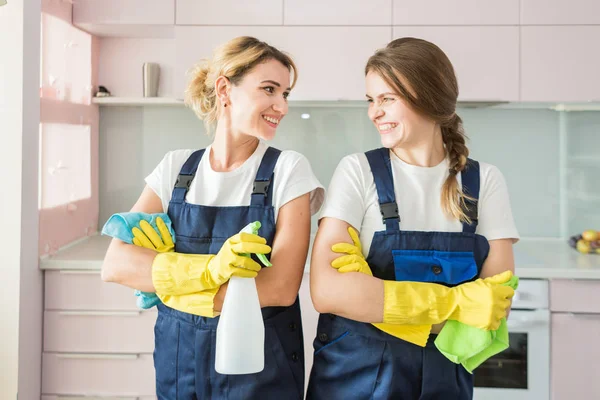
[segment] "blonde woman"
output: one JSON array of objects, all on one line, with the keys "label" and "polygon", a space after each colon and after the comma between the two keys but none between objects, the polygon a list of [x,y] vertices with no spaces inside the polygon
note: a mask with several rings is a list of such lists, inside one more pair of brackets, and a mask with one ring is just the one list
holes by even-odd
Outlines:
[{"label": "blonde woman", "polygon": [[456,113],[458,86],[452,65],[444,53],[434,44],[416,38],[405,38],[392,41],[368,60],[366,67],[366,94],[369,105],[368,114],[378,131],[384,148],[345,157],[334,173],[322,213],[311,261],[311,294],[316,308],[320,313],[313,366],[308,389],[308,399],[372,399],[435,400],[472,399],[473,377],[461,366],[446,359],[433,344],[440,323],[452,319],[486,330],[495,330],[507,313],[514,290],[504,285],[511,277],[514,266],[512,245],[519,237],[513,221],[506,184],[500,171],[494,166],[469,159],[461,119]]},{"label": "blonde woman", "polygon": [[[301,315],[297,296],[307,254],[310,230],[310,216],[319,209],[323,198],[323,189],[314,175],[306,158],[299,153],[274,149],[265,143],[275,136],[279,123],[288,111],[287,98],[296,81],[296,67],[290,57],[272,46],[251,37],[238,37],[217,49],[212,58],[195,69],[186,96],[187,103],[207,126],[215,128],[214,142],[206,149],[170,151],[146,180],[146,187],[131,211],[151,213],[167,212],[172,222],[176,238],[174,249],[168,247],[149,249],[134,246],[115,240],[111,243],[102,269],[103,279],[148,292],[156,292],[164,304],[158,306],[154,356],[157,394],[160,399],[303,399],[304,367]],[[255,277],[265,325],[265,368],[260,374],[220,376],[215,370],[215,333],[228,279],[233,275]],[[263,270],[255,260],[239,255],[244,253],[270,254],[271,268]],[[247,223],[261,221],[260,235],[237,234]]]}]

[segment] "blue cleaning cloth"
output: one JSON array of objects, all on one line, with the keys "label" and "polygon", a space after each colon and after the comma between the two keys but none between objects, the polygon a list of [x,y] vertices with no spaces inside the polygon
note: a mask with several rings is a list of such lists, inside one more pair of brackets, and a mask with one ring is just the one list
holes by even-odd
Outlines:
[{"label": "blue cleaning cloth", "polygon": [[[494,331],[488,331],[476,328],[462,323],[455,320],[448,320],[434,342],[439,351],[455,364],[461,364],[469,373],[473,373],[476,368],[491,357],[503,351],[509,347],[509,334],[506,319],[503,318],[498,329]],[[519,280],[517,276],[513,276],[505,285],[512,287],[515,291],[517,289]]]},{"label": "blue cleaning cloth", "polygon": [[[108,236],[121,240],[129,244],[133,244],[133,238],[132,229],[136,227],[140,228],[140,222],[143,220],[147,221],[158,233],[156,218],[159,217],[164,221],[175,243],[175,236],[171,221],[166,213],[149,214],[140,212],[127,212],[125,213],[118,213],[111,216],[105,224],[101,233]],[[162,302],[155,293],[151,293],[135,290],[134,294],[137,297],[136,304],[140,309],[148,309]]]}]

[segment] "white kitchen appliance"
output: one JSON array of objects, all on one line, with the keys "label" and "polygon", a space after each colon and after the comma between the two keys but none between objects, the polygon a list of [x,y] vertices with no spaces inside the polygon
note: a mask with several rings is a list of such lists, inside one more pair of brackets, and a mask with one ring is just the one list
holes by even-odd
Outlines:
[{"label": "white kitchen appliance", "polygon": [[548,284],[547,280],[521,279],[513,301],[508,323],[510,347],[503,352],[489,359],[474,371],[475,383],[474,400],[549,400],[550,374],[550,313],[548,307]]}]

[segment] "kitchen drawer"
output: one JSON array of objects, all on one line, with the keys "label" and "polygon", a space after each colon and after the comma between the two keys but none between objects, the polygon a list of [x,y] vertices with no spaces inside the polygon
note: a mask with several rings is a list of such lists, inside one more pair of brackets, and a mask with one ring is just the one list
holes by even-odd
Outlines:
[{"label": "kitchen drawer", "polygon": [[126,398],[130,397],[155,396],[155,374],[152,354],[119,354],[51,353],[44,352],[42,356],[42,393],[59,393],[63,395],[75,395]]},{"label": "kitchen drawer", "polygon": [[598,377],[598,361],[600,357],[600,348],[596,345],[600,332],[600,314],[595,314],[552,313],[551,331],[552,333],[551,344],[551,387],[553,400],[588,400],[600,398],[600,381]]},{"label": "kitchen drawer", "polygon": [[136,301],[133,289],[113,283],[102,282],[99,270],[66,270],[54,271],[46,270],[45,275],[45,310],[137,310]]},{"label": "kitchen drawer", "polygon": [[44,311],[44,352],[77,352],[136,353],[152,353],[154,349],[154,326],[158,312],[143,311],[111,311],[107,312],[87,311]]},{"label": "kitchen drawer", "polygon": [[157,396],[89,396],[81,395],[83,396],[71,395],[42,395],[40,400],[157,400]]},{"label": "kitchen drawer", "polygon": [[554,312],[593,313],[600,313],[600,280],[552,280],[550,283],[550,309]]}]

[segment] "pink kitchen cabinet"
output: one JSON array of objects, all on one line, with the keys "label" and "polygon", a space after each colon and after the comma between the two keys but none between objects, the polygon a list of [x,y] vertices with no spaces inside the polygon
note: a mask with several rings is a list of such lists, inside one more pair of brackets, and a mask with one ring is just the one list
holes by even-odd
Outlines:
[{"label": "pink kitchen cabinet", "polygon": [[600,51],[596,51],[600,40],[600,26],[522,26],[521,31],[521,100],[535,102],[577,102],[600,101],[600,80],[597,75],[600,70]]},{"label": "pink kitchen cabinet", "polygon": [[154,349],[154,327],[157,316],[156,308],[150,311],[44,311],[44,351],[53,352],[106,353],[152,353]]},{"label": "pink kitchen cabinet", "polygon": [[132,37],[172,37],[175,20],[175,0],[79,0],[73,2],[73,25],[97,36]]},{"label": "pink kitchen cabinet", "polygon": [[175,7],[175,0],[104,0],[100,1],[94,0],[79,0],[73,3],[73,22],[75,25],[82,24],[137,24],[160,25],[170,25],[174,23]]},{"label": "pink kitchen cabinet", "polygon": [[550,308],[552,312],[598,314],[600,319],[600,281],[594,280],[579,280],[558,279],[550,281]]},{"label": "pink kitchen cabinet", "polygon": [[216,46],[236,36],[249,35],[259,38],[291,54],[298,67],[300,78],[290,97],[290,100],[365,100],[364,79],[364,66],[368,58],[378,48],[384,47],[391,39],[391,27],[285,27],[259,27],[253,26],[241,27],[205,27],[177,26],[175,32],[176,58],[175,75],[178,80],[175,93],[183,93],[185,86],[185,72],[202,59],[208,57]]},{"label": "pink kitchen cabinet", "polygon": [[600,381],[598,372],[600,356],[600,347],[597,342],[600,337],[600,314],[553,313],[551,324],[551,386],[552,400],[600,399]]},{"label": "pink kitchen cabinet", "polygon": [[459,101],[519,101],[519,28],[510,26],[491,26],[422,27],[394,26],[393,38],[409,36],[422,38],[431,41],[437,45],[447,54],[454,66],[459,86]]},{"label": "pink kitchen cabinet", "polygon": [[349,1],[345,0],[330,0],[326,1],[318,0],[285,0],[284,13],[284,25],[337,25],[354,26],[377,25],[390,25],[391,21],[390,15],[392,7],[392,0]]},{"label": "pink kitchen cabinet", "polygon": [[44,353],[42,359],[42,367],[44,372],[42,378],[42,393],[47,394],[76,395],[83,395],[103,397],[124,397],[155,396],[155,388],[154,368],[152,354],[99,354],[77,353]]},{"label": "pink kitchen cabinet", "polygon": [[176,24],[181,25],[281,25],[283,22],[283,0],[257,0],[251,1],[227,0],[176,0]]},{"label": "pink kitchen cabinet", "polygon": [[46,310],[97,311],[138,311],[133,289],[113,283],[104,283],[100,276],[100,270],[46,270],[45,275],[45,298],[44,305]]},{"label": "pink kitchen cabinet", "polygon": [[492,1],[488,0],[422,0],[418,1],[408,0],[393,0],[393,25],[400,25],[515,25],[519,25],[519,0]]},{"label": "pink kitchen cabinet", "polygon": [[600,2],[596,0],[521,0],[520,5],[521,10],[520,17],[520,23],[523,25],[589,25],[600,24]]}]

